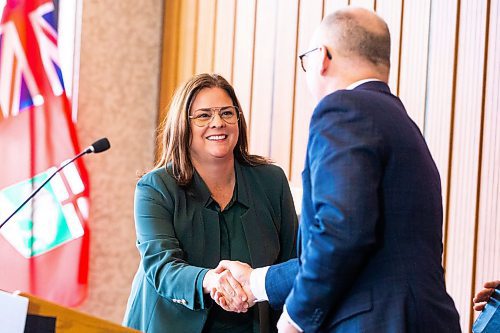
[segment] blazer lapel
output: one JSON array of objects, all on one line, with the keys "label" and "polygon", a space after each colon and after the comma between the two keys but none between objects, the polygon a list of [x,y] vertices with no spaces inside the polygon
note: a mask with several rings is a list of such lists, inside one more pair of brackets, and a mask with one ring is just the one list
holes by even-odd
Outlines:
[{"label": "blazer lapel", "polygon": [[195,256],[201,260],[197,262],[203,263],[204,267],[214,268],[220,263],[220,232],[219,217],[217,212],[207,207],[211,197],[210,193],[205,183],[196,171],[194,172],[192,188],[190,189],[193,199],[197,201],[201,207],[201,216],[198,214],[199,223],[196,224],[200,230],[196,230],[203,235],[198,239],[200,244],[194,244],[195,247],[201,250],[196,252]]},{"label": "blazer lapel", "polygon": [[246,240],[250,255],[252,267],[261,267],[269,265],[273,263],[270,259],[269,253],[266,250],[267,245],[265,240],[268,239],[261,233],[267,230],[266,226],[261,224],[266,224],[270,222],[259,217],[254,207],[258,207],[259,203],[259,198],[250,195],[249,190],[249,183],[247,180],[243,167],[240,166],[238,162],[235,162],[235,168],[238,187],[237,197],[238,202],[245,206],[241,215],[242,226],[245,234]]},{"label": "blazer lapel", "polygon": [[266,254],[266,244],[262,240],[262,236],[259,232],[260,228],[259,229],[258,222],[259,220],[253,208],[248,208],[246,212],[242,214],[241,219],[247,243],[249,250],[251,261],[251,265],[253,268],[266,266],[272,264],[269,260],[269,258]]}]

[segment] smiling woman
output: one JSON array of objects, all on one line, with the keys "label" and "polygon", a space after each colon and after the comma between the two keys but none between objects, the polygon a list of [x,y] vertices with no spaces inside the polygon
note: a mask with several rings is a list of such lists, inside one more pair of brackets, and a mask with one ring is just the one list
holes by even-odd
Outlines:
[{"label": "smiling woman", "polygon": [[[190,117],[191,123],[190,127],[192,134],[191,146],[190,149],[191,159],[196,169],[207,163],[211,163],[212,159],[226,159],[229,166],[234,160],[233,151],[238,140],[238,131],[237,116],[230,97],[223,89],[216,87],[211,88],[204,88],[198,93],[191,106],[191,113]],[[233,123],[227,123],[228,120]]]},{"label": "smiling woman", "polygon": [[[249,308],[246,294],[229,272],[216,273],[214,269],[222,259],[237,260],[258,267],[286,261],[295,256],[297,219],[287,179],[282,169],[271,164],[267,158],[248,154],[247,128],[240,104],[231,85],[220,75],[200,74],[190,79],[177,90],[170,105],[166,119],[161,126],[159,143],[162,154],[154,169],[142,177],[136,187],[135,204],[135,220],[138,248],[141,255],[141,263],[135,277],[124,320],[125,325],[148,332],[272,332],[279,314],[262,303],[258,308]],[[225,296],[228,302],[247,306],[244,313],[227,313],[211,299],[212,292],[217,291],[224,296],[230,284],[236,286],[240,297],[237,301]]]}]

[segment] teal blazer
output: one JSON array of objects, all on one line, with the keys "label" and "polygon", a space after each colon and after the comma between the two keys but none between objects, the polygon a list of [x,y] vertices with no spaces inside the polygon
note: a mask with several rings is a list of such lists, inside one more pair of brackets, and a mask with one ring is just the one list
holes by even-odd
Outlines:
[{"label": "teal blazer", "polygon": [[[208,313],[213,303],[209,295],[203,295],[202,280],[207,270],[218,266],[220,255],[220,235],[217,211],[204,207],[211,195],[202,180],[196,172],[191,183],[188,187],[180,187],[164,167],[152,171],[142,177],[136,186],[134,211],[137,237],[137,247],[140,253],[141,261],[133,282],[123,324],[147,332],[164,332],[187,333],[202,332]],[[244,207],[241,220],[250,254],[252,267],[261,267],[286,261],[296,256],[297,217],[286,176],[280,168],[274,165],[248,166],[235,162],[238,200]],[[253,329],[263,332],[274,331],[274,314],[267,303],[260,303],[258,309],[260,328]]]}]

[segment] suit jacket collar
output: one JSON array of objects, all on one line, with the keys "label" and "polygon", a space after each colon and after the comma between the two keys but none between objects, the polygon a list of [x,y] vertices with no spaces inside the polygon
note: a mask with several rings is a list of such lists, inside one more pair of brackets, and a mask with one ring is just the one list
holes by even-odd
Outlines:
[{"label": "suit jacket collar", "polygon": [[[261,230],[265,229],[260,225],[270,223],[270,221],[259,218],[255,206],[262,205],[260,198],[252,198],[251,193],[251,185],[244,167],[235,160],[236,186],[237,188],[236,197],[237,202],[244,206],[241,215],[241,221],[249,250],[252,267],[260,267],[272,264],[266,251],[262,243],[262,237]],[[203,206],[202,211],[202,221],[204,222],[199,225],[205,238],[204,243],[206,247],[203,253],[203,262],[207,264],[207,267],[216,267],[220,259],[219,255],[220,251],[220,228],[218,223],[213,223],[218,220],[218,213],[208,207],[211,201],[211,195],[206,184],[197,172],[195,171],[192,182],[189,187],[193,199],[198,201]]]},{"label": "suit jacket collar", "polygon": [[[252,197],[252,191],[250,175],[248,171],[248,167],[243,166],[235,160],[235,166],[237,193],[237,202],[244,206],[241,212],[241,221],[249,250],[252,267],[262,267],[273,263],[266,251],[266,245],[262,243],[262,231],[267,229],[265,225],[273,222],[259,217],[258,208],[265,205],[263,202],[264,198],[256,197]],[[220,231],[218,223],[212,223],[218,219],[217,212],[207,207],[210,202],[210,193],[206,185],[200,176],[196,172],[193,178],[192,187],[197,199],[204,207],[202,212],[204,223],[205,244],[209,244],[210,249],[204,252],[205,262],[209,263],[215,267],[218,263],[218,255],[220,252]]]},{"label": "suit jacket collar", "polygon": [[[207,208],[212,201],[211,194],[206,184],[196,170],[194,170],[193,178],[192,182],[189,187],[190,192],[194,198],[200,202]],[[242,174],[242,167],[239,162],[235,160],[234,167],[236,180],[235,184],[236,188],[236,194],[235,201],[238,202],[248,208],[250,204],[249,196],[248,191],[248,185],[245,180]]]},{"label": "suit jacket collar", "polygon": [[355,91],[360,90],[366,90],[379,91],[379,92],[391,94],[390,88],[389,87],[386,83],[382,81],[375,80],[373,81],[368,81],[361,84],[352,89]]},{"label": "suit jacket collar", "polygon": [[349,90],[350,90],[354,89],[360,85],[361,85],[367,82],[376,81],[380,81],[379,79],[373,78],[367,78],[369,79],[364,79],[356,81],[357,82],[352,83],[344,89]]}]

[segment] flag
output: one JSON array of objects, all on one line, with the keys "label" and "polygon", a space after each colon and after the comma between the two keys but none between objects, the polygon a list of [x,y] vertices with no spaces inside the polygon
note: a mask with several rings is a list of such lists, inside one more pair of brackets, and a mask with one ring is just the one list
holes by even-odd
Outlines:
[{"label": "flag", "polygon": [[[53,0],[7,0],[2,16],[0,27],[0,222],[4,221],[28,196],[62,164],[79,152],[75,125],[72,121],[70,105],[65,92],[60,66],[57,42],[57,28]],[[88,177],[82,159],[69,165],[59,173],[21,210],[0,230],[0,289],[9,291],[21,290],[67,306],[75,306],[85,298],[87,288],[89,232],[88,228],[89,194]]]}]

